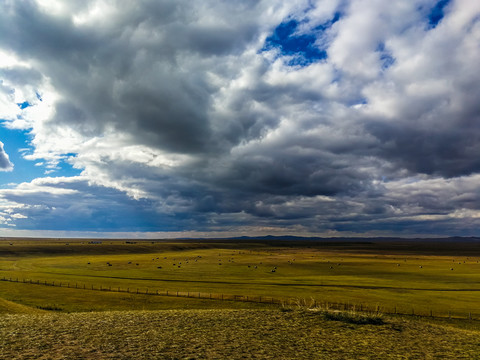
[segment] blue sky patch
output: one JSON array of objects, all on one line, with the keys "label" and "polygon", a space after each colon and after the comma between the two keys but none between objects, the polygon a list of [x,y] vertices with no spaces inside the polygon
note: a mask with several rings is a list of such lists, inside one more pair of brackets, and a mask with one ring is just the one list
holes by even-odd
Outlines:
[{"label": "blue sky patch", "polygon": [[298,65],[310,63],[327,58],[327,51],[318,48],[315,44],[317,39],[315,34],[306,34],[296,35],[295,33],[299,23],[295,20],[289,20],[291,21],[281,23],[274,31],[272,35],[267,38],[264,50],[268,50],[274,48],[280,49],[282,55],[291,56],[297,56],[297,59],[288,65]]},{"label": "blue sky patch", "polygon": [[[34,165],[42,162],[42,160],[34,161],[24,159],[22,154],[34,152],[29,142],[31,137],[28,131],[24,130],[15,130],[7,129],[0,125],[0,141],[4,143],[4,149],[14,166],[13,170],[9,172],[0,172],[0,186],[5,187],[11,183],[29,182],[38,177],[51,176],[75,176],[80,174],[81,170],[75,169],[69,164],[64,161],[60,162],[54,172],[49,175],[45,175],[45,171],[48,170],[45,165],[39,166]],[[67,154],[67,156],[72,156],[75,154]]]},{"label": "blue sky patch", "polygon": [[378,52],[380,56],[380,60],[382,65],[382,70],[386,70],[387,69],[394,64],[395,60],[395,59],[389,51],[385,48],[385,44],[384,43],[380,43],[375,51]]},{"label": "blue sky patch", "polygon": [[65,161],[61,161],[57,166],[58,167],[54,173],[59,175],[57,176],[76,176],[80,174],[81,170],[73,168],[71,164],[70,163],[66,161],[68,159],[76,156],[77,155],[73,153],[69,153],[65,155]]},{"label": "blue sky patch", "polygon": [[444,15],[444,11],[445,7],[449,4],[451,0],[439,0],[435,5],[430,11],[428,18],[429,24],[431,28],[435,28],[442,19],[443,19]]},{"label": "blue sky patch", "polygon": [[20,103],[16,104],[20,107],[19,108],[23,110],[24,109],[32,105],[28,102],[26,101],[22,103]]}]

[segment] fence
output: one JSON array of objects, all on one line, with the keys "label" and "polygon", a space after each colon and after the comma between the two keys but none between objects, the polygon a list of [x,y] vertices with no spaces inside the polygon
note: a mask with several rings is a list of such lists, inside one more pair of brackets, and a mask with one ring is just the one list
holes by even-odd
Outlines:
[{"label": "fence", "polygon": [[44,286],[62,287],[82,290],[114,292],[134,294],[176,297],[193,298],[226,301],[232,301],[251,302],[284,306],[297,306],[303,308],[319,308],[329,310],[354,311],[389,314],[402,315],[409,315],[423,317],[448,318],[454,318],[474,320],[480,320],[480,317],[474,317],[471,312],[461,315],[457,312],[435,312],[431,309],[420,311],[411,307],[409,311],[405,311],[405,307],[402,309],[396,306],[389,308],[376,303],[375,305],[332,302],[319,301],[313,298],[309,300],[296,298],[281,298],[270,296],[260,296],[225,294],[185,291],[176,291],[145,288],[127,288],[98,285],[91,285],[66,282],[26,279],[12,278],[2,277],[0,281],[12,282]]}]

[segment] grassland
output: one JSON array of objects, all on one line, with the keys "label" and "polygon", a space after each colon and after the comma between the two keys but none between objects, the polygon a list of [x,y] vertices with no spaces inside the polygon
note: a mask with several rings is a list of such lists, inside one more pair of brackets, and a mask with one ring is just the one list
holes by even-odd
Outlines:
[{"label": "grassland", "polygon": [[63,313],[28,315],[7,315],[0,317],[0,359],[259,359],[467,359],[479,358],[480,350],[478,339],[479,332],[403,319],[387,319],[383,325],[357,325],[339,321],[332,321],[315,312],[301,311],[282,312],[278,310],[167,310],[161,311],[82,313],[67,314]]},{"label": "grassland", "polygon": [[[242,241],[138,241],[110,240],[99,243],[83,240],[64,240],[0,239],[0,279],[19,279],[19,282],[0,281],[0,359],[42,359],[73,358],[84,359],[263,358],[306,359],[417,358],[479,358],[480,310],[480,250],[476,242],[356,242]],[[330,306],[335,303],[390,312],[440,316],[423,318],[385,315],[385,321],[360,323],[349,321],[348,313],[309,310],[307,306],[287,305],[300,303]],[[219,301],[218,294],[228,294],[251,299],[273,298],[283,303],[284,307],[256,301]],[[202,294],[202,298],[151,295],[160,292]],[[58,286],[45,286],[41,284],[54,283]],[[120,291],[98,291],[99,288]]]},{"label": "grassland", "polygon": [[[18,240],[14,241],[0,241],[0,278],[15,279],[28,279],[71,286],[138,290],[154,292],[160,291],[243,295],[253,297],[273,297],[279,299],[303,298],[332,303],[345,303],[373,307],[380,306],[383,311],[422,314],[480,317],[480,251],[475,243],[458,244],[427,244],[423,247],[414,243],[339,243],[333,244],[251,241],[242,243],[221,241],[147,242],[106,241],[100,244],[90,244],[86,241],[53,240],[49,241]],[[116,295],[89,294],[88,298],[99,297],[89,304],[81,290],[63,290],[0,282],[0,298],[33,307],[56,307],[66,311],[119,310],[138,309],[137,301],[119,301]],[[172,303],[172,299],[148,299],[141,309],[156,309],[165,307],[156,303]]]}]

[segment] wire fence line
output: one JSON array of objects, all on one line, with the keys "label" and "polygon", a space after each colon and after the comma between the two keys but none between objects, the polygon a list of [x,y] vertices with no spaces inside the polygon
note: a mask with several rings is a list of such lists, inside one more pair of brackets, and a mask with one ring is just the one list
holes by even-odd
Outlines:
[{"label": "wire fence line", "polygon": [[457,311],[434,311],[431,309],[416,309],[412,306],[408,311],[405,310],[406,306],[399,307],[397,306],[389,307],[378,304],[351,303],[331,302],[321,301],[314,298],[307,299],[303,298],[283,298],[271,296],[249,295],[241,295],[218,293],[191,291],[184,291],[160,289],[154,289],[146,287],[141,288],[137,287],[125,287],[96,285],[74,282],[37,280],[31,279],[1,277],[0,281],[45,286],[69,288],[81,290],[112,292],[145,295],[190,298],[204,299],[220,301],[232,301],[249,302],[278,305],[283,307],[318,308],[327,310],[350,311],[403,315],[409,315],[423,317],[466,319],[473,320],[480,320],[479,314],[470,312],[461,314]]}]

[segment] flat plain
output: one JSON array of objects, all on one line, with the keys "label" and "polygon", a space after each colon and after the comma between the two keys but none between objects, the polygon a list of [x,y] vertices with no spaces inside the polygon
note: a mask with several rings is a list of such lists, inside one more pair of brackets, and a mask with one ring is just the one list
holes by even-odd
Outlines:
[{"label": "flat plain", "polygon": [[[0,358],[113,358],[286,358],[480,358],[479,326],[480,312],[480,250],[477,241],[391,240],[322,241],[254,240],[166,240],[2,239],[0,245],[0,332]],[[353,316],[329,316],[339,309],[348,313],[384,314],[380,323],[351,321]]]}]

